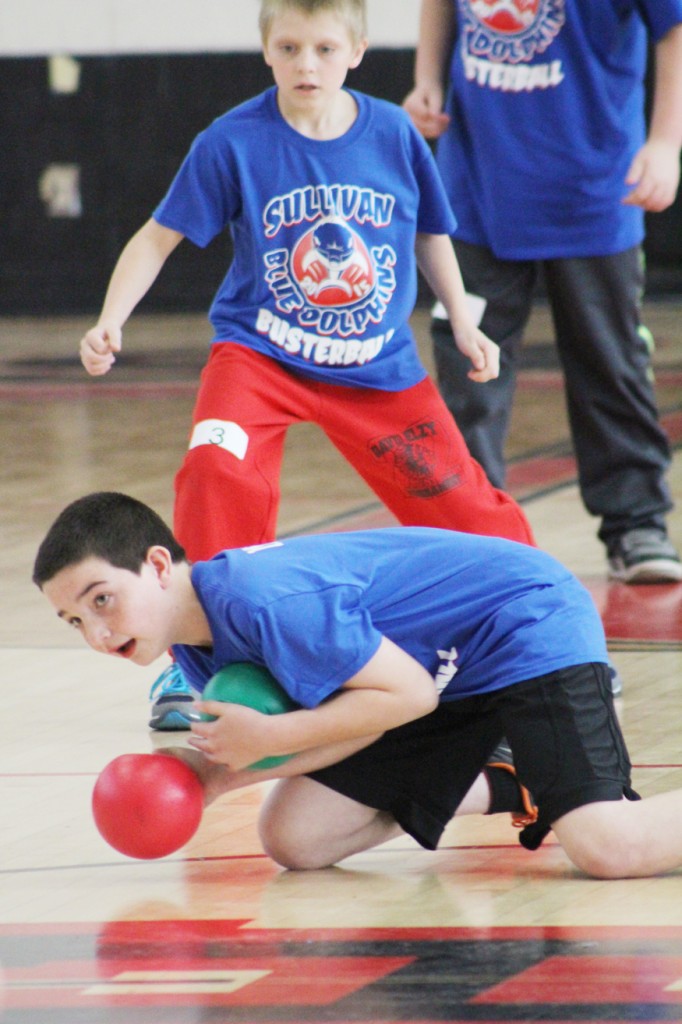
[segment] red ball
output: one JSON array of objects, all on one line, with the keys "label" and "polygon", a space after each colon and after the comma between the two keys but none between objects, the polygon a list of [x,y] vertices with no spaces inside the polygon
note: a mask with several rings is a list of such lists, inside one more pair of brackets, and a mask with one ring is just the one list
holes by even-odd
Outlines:
[{"label": "red ball", "polygon": [[203,809],[203,788],[196,774],[186,763],[171,755],[157,754],[124,754],[112,760],[99,775],[92,794],[92,807],[95,823],[103,838],[115,849],[131,857],[142,859],[160,858],[174,852],[188,842],[199,826]]}]

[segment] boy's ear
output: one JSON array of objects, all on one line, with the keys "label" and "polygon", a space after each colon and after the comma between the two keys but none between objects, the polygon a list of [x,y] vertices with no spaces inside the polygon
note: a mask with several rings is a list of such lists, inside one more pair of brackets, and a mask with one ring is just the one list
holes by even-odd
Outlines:
[{"label": "boy's ear", "polygon": [[145,561],[154,571],[158,577],[161,583],[165,583],[170,577],[173,564],[173,560],[169,550],[165,547],[161,545],[154,545],[148,549]]},{"label": "boy's ear", "polygon": [[353,57],[349,65],[350,70],[358,67],[361,62],[368,47],[368,38],[363,38],[358,43]]}]

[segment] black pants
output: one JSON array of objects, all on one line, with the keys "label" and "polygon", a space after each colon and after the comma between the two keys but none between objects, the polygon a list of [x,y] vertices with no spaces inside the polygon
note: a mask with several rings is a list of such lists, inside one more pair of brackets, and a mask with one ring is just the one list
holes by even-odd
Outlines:
[{"label": "black pants", "polygon": [[[641,250],[637,247],[612,256],[547,260],[542,265],[555,328],[557,349],[564,373],[567,409],[576,457],[582,500],[590,513],[603,519],[598,536],[606,543],[628,529],[643,526],[665,527],[665,513],[673,506],[664,476],[670,463],[670,447],[660,424],[652,380],[648,349],[639,331],[644,274]],[[439,387],[472,453],[482,465],[493,484],[503,489],[505,474],[504,451],[515,387],[516,365],[540,267],[536,261],[499,261],[486,249],[457,241],[455,246],[466,289],[487,302],[480,328],[502,348],[500,378],[482,385],[467,380],[468,362],[456,350],[447,321],[434,320],[432,331]],[[542,423],[537,423],[538,437],[542,436]]]}]

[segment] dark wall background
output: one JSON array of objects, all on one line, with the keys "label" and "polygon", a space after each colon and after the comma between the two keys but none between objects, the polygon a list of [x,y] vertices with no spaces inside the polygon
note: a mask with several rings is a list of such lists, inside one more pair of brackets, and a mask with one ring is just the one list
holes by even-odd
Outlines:
[{"label": "dark wall background", "polygon": [[[216,116],[271,84],[271,75],[259,54],[82,57],[80,89],[71,95],[50,92],[45,58],[1,58],[0,62],[0,315],[97,312],[118,253],[134,231],[147,219],[164,192],[196,133]],[[203,252],[188,243],[178,249],[139,308],[150,310],[206,310],[230,259],[229,238],[218,238]],[[682,198],[673,209],[651,219],[648,232],[649,291],[681,290],[682,280]],[[371,50],[359,68],[348,77],[352,86],[399,103],[412,85],[413,50]],[[82,215],[75,217],[49,217],[39,193],[39,180],[45,168],[53,163],[78,164],[81,170]]]},{"label": "dark wall background", "polygon": [[[125,242],[148,218],[168,186],[195,135],[215,117],[272,84],[272,77],[259,54],[104,57],[81,58],[80,90],[73,94],[55,94],[49,90],[46,59],[0,59],[0,314],[97,312],[113,266]],[[175,252],[139,309],[172,311],[206,310],[230,259],[229,237],[220,237],[203,251],[186,242]],[[400,101],[410,88],[413,51],[377,50],[348,78],[351,86]],[[48,217],[39,193],[39,180],[46,166],[54,163],[79,164],[81,171],[82,216],[76,217]]]}]

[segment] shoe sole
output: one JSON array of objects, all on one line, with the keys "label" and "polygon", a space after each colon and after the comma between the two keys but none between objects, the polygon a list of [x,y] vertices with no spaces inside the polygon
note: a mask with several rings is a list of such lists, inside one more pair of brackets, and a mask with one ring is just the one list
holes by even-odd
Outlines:
[{"label": "shoe sole", "polygon": [[636,583],[647,584],[682,582],[682,563],[673,560],[661,559],[649,559],[637,563],[628,567],[610,568],[609,578],[618,581],[630,584]]},{"label": "shoe sole", "polygon": [[176,731],[189,730],[191,723],[188,717],[175,709],[171,709],[162,715],[153,717],[149,722],[149,726],[152,730],[159,731]]}]

